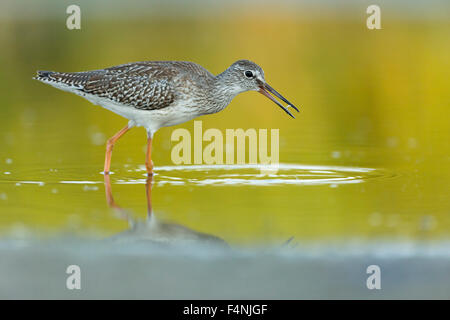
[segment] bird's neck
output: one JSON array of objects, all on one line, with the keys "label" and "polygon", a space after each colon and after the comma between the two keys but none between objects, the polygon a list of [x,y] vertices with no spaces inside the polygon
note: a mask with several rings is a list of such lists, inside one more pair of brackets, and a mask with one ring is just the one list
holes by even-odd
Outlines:
[{"label": "bird's neck", "polygon": [[243,92],[242,88],[236,83],[235,77],[228,69],[214,77],[214,84],[215,86],[221,93],[231,95],[233,99],[237,94],[238,94]]},{"label": "bird's neck", "polygon": [[237,95],[243,91],[238,87],[228,74],[227,70],[222,73],[214,77],[213,81],[211,82],[210,97],[211,104],[214,105],[214,110],[212,113],[218,112],[222,110],[229,105],[233,98]]}]

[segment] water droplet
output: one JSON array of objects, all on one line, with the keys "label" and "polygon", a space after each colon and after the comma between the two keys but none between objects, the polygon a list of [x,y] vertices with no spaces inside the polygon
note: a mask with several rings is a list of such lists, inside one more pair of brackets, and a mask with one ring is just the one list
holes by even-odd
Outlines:
[{"label": "water droplet", "polygon": [[411,137],[411,138],[408,139],[408,147],[411,148],[416,148],[417,146],[417,141],[416,139]]},{"label": "water droplet", "polygon": [[373,212],[369,217],[368,221],[371,226],[376,227],[381,225],[382,223],[383,218],[381,214],[378,212]]},{"label": "water droplet", "polygon": [[105,142],[106,138],[104,134],[100,132],[96,132],[96,133],[91,134],[90,139],[91,137],[91,143],[95,145],[101,145],[105,144]]},{"label": "water droplet", "polygon": [[337,159],[341,157],[341,152],[339,151],[333,151],[331,154],[331,156],[332,158]]},{"label": "water droplet", "polygon": [[430,215],[425,215],[427,216],[423,216],[420,221],[420,229],[425,231],[429,231],[435,228],[437,223],[435,217]]},{"label": "water droplet", "polygon": [[83,191],[97,191],[99,189],[98,186],[94,186],[96,185],[92,186],[86,185],[83,187]]},{"label": "water droplet", "polygon": [[392,148],[397,147],[398,143],[398,138],[396,137],[389,137],[387,140],[387,146]]}]

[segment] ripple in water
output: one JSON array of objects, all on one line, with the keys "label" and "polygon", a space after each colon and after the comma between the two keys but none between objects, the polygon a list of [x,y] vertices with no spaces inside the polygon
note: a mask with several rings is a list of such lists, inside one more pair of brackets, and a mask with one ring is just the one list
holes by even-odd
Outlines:
[{"label": "ripple in water", "polygon": [[[342,184],[356,184],[393,175],[381,169],[339,166],[304,165],[300,164],[280,164],[276,166],[267,166],[255,164],[245,164],[241,165],[180,165],[155,167],[154,185],[195,185],[199,186],[228,185],[268,186],[273,185],[325,185],[336,186]],[[17,172],[1,182],[6,183],[43,185],[48,184],[103,184],[103,176],[95,169],[87,168],[60,168],[49,173],[48,169]],[[123,168],[112,174],[113,182],[117,184],[146,184],[146,174],[144,165],[135,168],[129,167]],[[79,172],[86,172],[87,170],[91,173],[80,178]],[[28,179],[24,177],[32,177],[35,179]]]},{"label": "ripple in water", "polygon": [[[356,183],[361,183],[371,179],[383,177],[389,175],[381,169],[353,167],[335,166],[326,166],[291,164],[280,164],[276,168],[267,166],[247,164],[245,165],[205,165],[175,166],[165,166],[156,168],[156,178],[155,184],[160,185],[196,185],[200,186],[217,185],[250,185],[257,186],[280,185],[332,185]],[[115,182],[119,184],[126,184],[145,183],[146,179],[129,179],[119,178]],[[144,171],[142,167],[135,172]]]}]

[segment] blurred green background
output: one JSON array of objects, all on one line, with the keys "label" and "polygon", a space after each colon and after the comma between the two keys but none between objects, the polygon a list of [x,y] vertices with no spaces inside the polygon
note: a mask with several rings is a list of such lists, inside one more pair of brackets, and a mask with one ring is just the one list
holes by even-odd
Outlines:
[{"label": "blurred green background", "polygon": [[[212,185],[204,186],[163,184],[164,176],[156,176],[153,191],[153,207],[158,217],[216,236],[235,244],[263,243],[282,240],[294,236],[301,241],[332,239],[437,239],[448,238],[450,230],[450,146],[450,89],[450,37],[449,3],[435,1],[428,5],[418,2],[399,2],[394,6],[385,1],[380,2],[382,30],[366,29],[368,1],[320,2],[219,2],[77,1],[2,1],[0,28],[0,85],[2,99],[0,105],[0,234],[15,236],[31,232],[46,236],[61,232],[112,235],[127,228],[126,223],[115,218],[106,206],[101,174],[105,140],[126,124],[126,120],[81,98],[32,80],[36,70],[81,71],[144,60],[184,60],[197,62],[215,74],[220,73],[237,59],[251,59],[263,67],[268,82],[302,110],[296,120],[290,119],[268,100],[254,93],[240,94],[224,112],[201,118],[204,128],[280,128],[280,159],[282,163],[373,168],[380,171],[379,177],[345,185]],[[113,190],[117,203],[145,218],[145,189],[142,183],[115,184],[123,177],[142,179],[142,171],[131,173],[124,168],[137,168],[144,163],[145,131],[138,127],[118,142],[113,154]],[[176,128],[194,129],[192,121],[176,127],[162,129],[155,135],[153,160],[156,166],[170,165],[171,133]],[[81,8],[81,30],[67,30],[65,7],[77,3]],[[63,179],[100,183],[60,184]],[[171,174],[188,179],[191,173],[181,171]]]}]

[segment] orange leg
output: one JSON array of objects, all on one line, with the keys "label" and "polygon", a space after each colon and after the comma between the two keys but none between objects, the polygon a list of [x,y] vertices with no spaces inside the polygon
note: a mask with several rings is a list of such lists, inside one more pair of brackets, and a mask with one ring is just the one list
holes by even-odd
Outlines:
[{"label": "orange leg", "polygon": [[110,166],[111,162],[112,152],[115,142],[130,129],[127,125],[107,141],[106,150],[105,161],[104,168],[104,172],[105,174],[109,174],[110,170]]},{"label": "orange leg", "polygon": [[[128,212],[120,207],[114,200],[112,192],[110,175],[106,174],[104,176],[104,180],[106,200],[109,207],[115,209],[119,214],[119,218],[127,220],[133,224],[133,219]],[[152,216],[152,202],[151,197],[152,185],[152,181],[153,177],[149,176],[146,181],[146,195],[147,203],[148,217]]]},{"label": "orange leg", "polygon": [[110,176],[106,174],[104,176],[105,191],[107,203],[109,207],[117,209],[121,209],[120,208],[115,202],[113,198],[111,186]]},{"label": "orange leg", "polygon": [[105,174],[104,177],[105,191],[107,203],[109,207],[115,209],[118,214],[120,219],[126,220],[130,223],[134,222],[132,218],[127,211],[123,209],[118,205],[116,203],[113,198],[111,186],[110,174]]},{"label": "orange leg", "polygon": [[150,217],[152,213],[151,195],[152,183],[152,175],[148,176],[148,177],[146,181],[146,192],[147,204],[147,208],[148,216]]},{"label": "orange leg", "polygon": [[147,150],[146,159],[145,163],[148,175],[148,176],[152,176],[153,174],[153,163],[151,159],[152,140],[152,139],[149,135],[147,145]]}]

